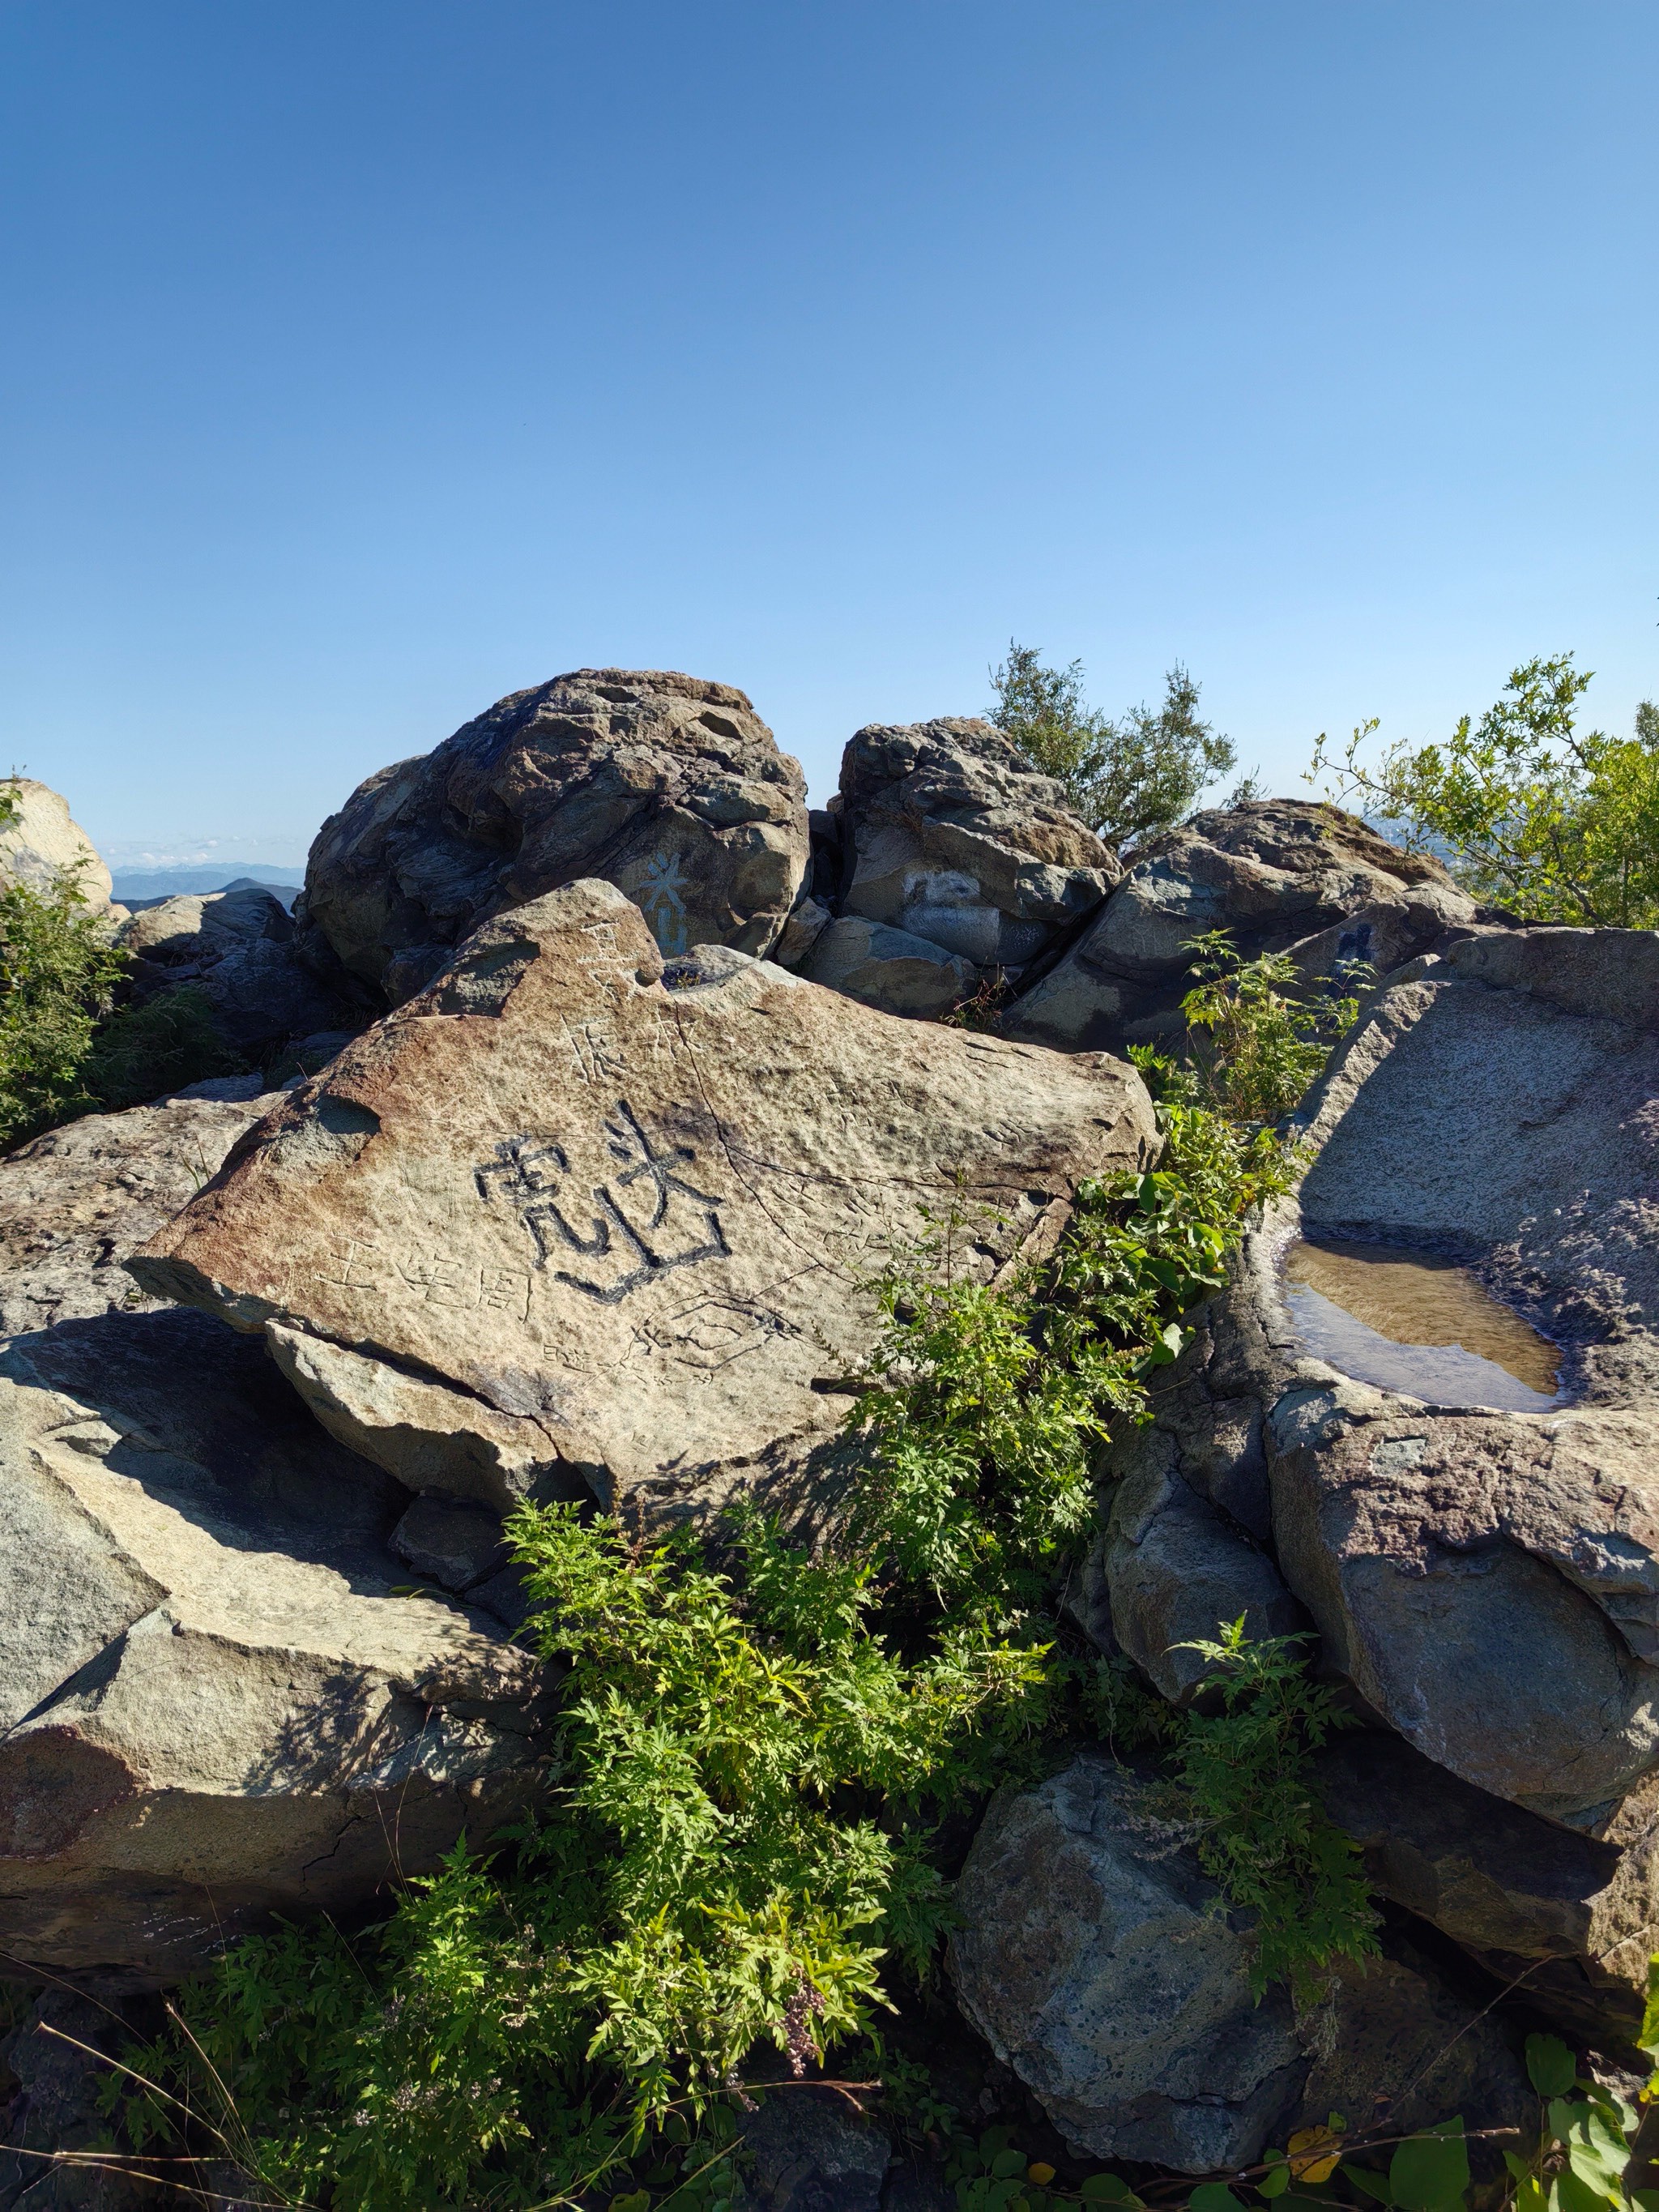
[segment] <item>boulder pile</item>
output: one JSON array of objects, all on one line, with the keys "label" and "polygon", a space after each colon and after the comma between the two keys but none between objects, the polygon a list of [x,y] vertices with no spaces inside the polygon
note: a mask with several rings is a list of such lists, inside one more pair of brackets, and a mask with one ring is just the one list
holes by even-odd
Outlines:
[{"label": "boulder pile", "polygon": [[[88,2139],[85,2086],[50,2063],[52,2021],[173,1982],[273,1916],[351,1911],[510,1817],[544,1780],[549,1745],[501,1517],[521,1499],[592,1500],[641,1534],[756,1497],[811,1541],[858,1475],[843,1419],[879,1327],[872,1279],[952,1203],[985,1210],[968,1261],[981,1279],[1054,1244],[1081,1181],[1153,1164],[1157,1116],[1125,1046],[1175,1035],[1195,933],[1289,956],[1310,980],[1367,972],[1363,1015],[1298,1115],[1298,1182],[1254,1229],[1141,1427],[1103,1455],[1101,1534],[1071,1605],[1089,1637],[1176,1706],[1204,1695],[1190,1642],[1241,1616],[1252,1635],[1301,1634],[1358,1723],[1320,1754],[1317,1788],[1388,1906],[1379,1960],[1339,1974],[1312,2011],[1251,1987],[1249,1942],[1141,1771],[1085,1744],[1045,1781],[994,1798],[961,1872],[948,1975],[961,2014],[1077,2156],[1231,2169],[1335,2109],[1406,2131],[1455,2111],[1500,2129],[1528,2110],[1517,2032],[1540,2018],[1616,2057],[1638,2021],[1659,1886],[1659,935],[1513,927],[1338,809],[1281,799],[1212,811],[1120,857],[988,723],[960,718],[859,731],[823,812],[742,691],[675,673],[585,669],[505,699],[429,754],[370,777],[319,835],[295,921],[258,890],[116,911],[138,997],[190,980],[246,1054],[274,1071],[72,1123],[0,1159],[0,1951],[64,1984],[11,2039],[13,2074],[41,2086],[12,2148],[31,2156],[49,2106],[64,2143]],[[1447,1272],[1536,1339],[1550,1385],[1482,1395],[1480,1369],[1310,1304],[1296,1253],[1409,1270]],[[794,2129],[770,2104],[750,2130],[765,2203],[917,2204],[873,2125],[810,2102]],[[56,795],[28,784],[0,841],[0,878],[45,883],[90,853]]]}]

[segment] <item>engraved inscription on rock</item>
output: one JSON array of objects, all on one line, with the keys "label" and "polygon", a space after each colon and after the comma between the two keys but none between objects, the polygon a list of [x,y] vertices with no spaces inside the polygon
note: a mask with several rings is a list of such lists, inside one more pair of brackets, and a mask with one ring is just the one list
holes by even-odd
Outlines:
[{"label": "engraved inscription on rock", "polygon": [[446,1429],[522,1420],[534,1446],[513,1462],[563,1455],[612,1499],[644,1491],[702,1501],[805,1455],[836,1431],[847,1401],[823,1387],[868,1355],[875,1317],[864,1279],[957,1190],[1003,1217],[983,1258],[988,1269],[1082,1177],[1146,1162],[1156,1145],[1152,1106],[1134,1071],[1103,1055],[1066,1055],[889,1017],[727,949],[694,951],[668,971],[641,913],[610,884],[586,881],[507,912],[474,933],[444,976],[345,1050],[321,1079],[288,1097],[231,1167],[131,1264],[145,1285],[207,1307],[246,1328],[270,1322],[337,1342],[377,1376],[372,1434],[349,1405],[329,1409],[330,1425],[397,1471],[399,1437],[420,1426],[435,1385],[453,1393]]}]

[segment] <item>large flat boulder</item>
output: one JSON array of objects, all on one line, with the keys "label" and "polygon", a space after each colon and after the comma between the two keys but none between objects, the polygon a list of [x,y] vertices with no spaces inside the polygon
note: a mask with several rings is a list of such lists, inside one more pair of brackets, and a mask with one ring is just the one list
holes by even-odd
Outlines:
[{"label": "large flat boulder", "polygon": [[803,775],[738,689],[673,672],[585,668],[504,698],[428,754],[386,769],[367,781],[320,830],[309,857],[301,919],[305,946],[319,938],[356,977],[398,1004],[422,988],[480,921],[580,878],[605,878],[642,908],[665,954],[714,943],[764,955],[781,932],[801,885],[810,847]]},{"label": "large flat boulder", "polygon": [[85,901],[95,908],[107,907],[112,898],[112,877],[88,836],[72,818],[66,799],[48,786],[27,775],[0,777],[0,795],[15,802],[9,819],[0,823],[0,891],[19,884],[39,893],[48,891],[60,874],[71,872]]},{"label": "large flat boulder", "polygon": [[[1189,1489],[1246,1520],[1267,1497],[1278,1570],[1321,1632],[1325,1662],[1346,1677],[1373,1712],[1431,1761],[1496,1798],[1591,1834],[1610,1833],[1623,1803],[1659,1770],[1659,939],[1645,933],[1508,930],[1469,935],[1375,997],[1303,1113],[1309,1164],[1298,1190],[1247,1237],[1231,1289],[1215,1303],[1156,1414]],[[1382,1330],[1310,1297],[1285,1278],[1285,1251],[1302,1234],[1367,1267],[1387,1260],[1407,1303]],[[1471,1360],[1470,1322],[1443,1319],[1449,1263],[1553,1365],[1555,1396]]]},{"label": "large flat boulder", "polygon": [[15,1341],[0,1358],[0,1948],[23,1962],[121,1988],[155,1986],[199,1968],[226,1939],[281,1914],[361,1905],[386,1881],[431,1868],[462,1832],[480,1838],[522,1801],[535,1765],[532,1710],[537,1668],[492,1618],[434,1598],[402,1595],[410,1571],[386,1547],[407,1495],[312,1424],[254,1342],[198,1314],[163,1311],[71,1322]]},{"label": "large flat boulder", "polygon": [[1005,1012],[1003,1033],[1065,1049],[1123,1049],[1128,1042],[1153,1041],[1179,1032],[1179,1001],[1191,985],[1189,942],[1202,933],[1225,929],[1243,955],[1297,951],[1309,940],[1307,970],[1321,975],[1346,962],[1392,967],[1474,919],[1475,908],[1431,854],[1406,854],[1356,817],[1323,803],[1271,799],[1206,811],[1136,849],[1131,866],[1097,915]]},{"label": "large flat boulder", "polygon": [[842,911],[930,941],[976,966],[1022,966],[1051,946],[1061,931],[1096,907],[1121,872],[1115,855],[1065,805],[1061,786],[1040,773],[991,724],[972,718],[942,718],[915,726],[869,726],[857,732],[846,747],[840,779],[840,824],[843,839]]},{"label": "large flat boulder", "polygon": [[431,988],[348,1047],[321,1079],[292,1093],[190,1206],[130,1264],[143,1286],[270,1334],[283,1364],[335,1434],[416,1486],[495,1505],[583,1480],[624,1512],[705,1509],[741,1488],[790,1501],[816,1492],[876,1325],[867,1279],[955,1199],[996,1217],[975,1228],[972,1263],[988,1271],[1022,1242],[1080,1179],[1147,1160],[1158,1145],[1150,1100],[1134,1071],[1104,1056],[1066,1056],[889,1017],[732,950],[707,949],[665,968],[638,909],[608,883],[587,882],[546,895],[482,927]]}]

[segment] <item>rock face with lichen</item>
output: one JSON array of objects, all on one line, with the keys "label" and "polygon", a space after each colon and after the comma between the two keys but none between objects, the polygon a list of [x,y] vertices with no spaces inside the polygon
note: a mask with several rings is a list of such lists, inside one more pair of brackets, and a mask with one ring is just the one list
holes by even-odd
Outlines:
[{"label": "rock face with lichen", "polygon": [[1124,1049],[1127,1044],[1175,1037],[1181,1030],[1180,1000],[1191,983],[1189,941],[1201,933],[1224,929],[1241,954],[1291,953],[1312,978],[1343,963],[1390,968],[1472,921],[1476,908],[1431,855],[1405,854],[1354,817],[1323,803],[1271,799],[1205,812],[1135,848],[1125,878],[1058,959],[1032,978],[1001,1018],[1003,1033],[1062,1049]]},{"label": "rock face with lichen", "polygon": [[993,1802],[957,1884],[948,1965],[959,2002],[997,2053],[1031,2088],[1077,2154],[1152,2161],[1190,2174],[1249,2165],[1295,2128],[1322,2124],[1335,2106],[1363,2127],[1377,2108],[1401,2130],[1429,2125],[1454,2112],[1479,2112],[1482,2125],[1518,2125],[1530,2107],[1525,2079],[1499,2026],[1482,2014],[1479,1996],[1454,1989],[1413,1947],[1393,1940],[1368,1968],[1338,1972],[1322,2013],[1298,2019],[1282,1986],[1259,1996],[1251,1982],[1249,1932],[1224,1906],[1148,1778],[1098,1753],[1086,1753],[1032,1791],[1006,1790]]},{"label": "rock face with lichen", "polygon": [[709,943],[763,956],[774,944],[798,897],[809,849],[804,778],[740,690],[674,672],[585,668],[506,697],[429,753],[371,776],[324,825],[311,850],[301,913],[301,944],[337,958],[349,974],[398,1005],[423,988],[478,923],[582,877],[611,880],[644,912],[660,950],[670,957]]},{"label": "rock face with lichen", "polygon": [[1134,1071],[1103,1055],[1066,1059],[969,1033],[897,1021],[730,949],[708,949],[666,967],[637,909],[608,883],[587,882],[550,894],[482,927],[431,988],[345,1049],[323,1080],[296,1091],[131,1267],[143,1286],[269,1334],[277,1358],[333,1433],[410,1483],[495,1505],[586,1482],[624,1515],[708,1508],[740,1489],[799,1503],[835,1455],[849,1382],[874,1343],[874,1304],[863,1281],[957,1194],[995,1213],[981,1264],[1008,1255],[1085,1177],[1146,1162],[1157,1144],[1151,1104]]}]

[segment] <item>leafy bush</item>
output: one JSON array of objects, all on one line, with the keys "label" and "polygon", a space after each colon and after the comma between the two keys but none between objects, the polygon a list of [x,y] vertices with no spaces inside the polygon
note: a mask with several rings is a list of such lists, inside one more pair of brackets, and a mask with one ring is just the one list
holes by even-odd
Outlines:
[{"label": "leafy bush", "polygon": [[1309,1760],[1334,1729],[1354,1723],[1332,1692],[1309,1680],[1298,1636],[1248,1641],[1241,1619],[1222,1627],[1218,1638],[1185,1644],[1211,1662],[1205,1681],[1219,1691],[1220,1710],[1188,1713],[1172,1760],[1184,1814],[1195,1824],[1197,1856],[1234,1905],[1252,1915],[1254,1940],[1253,1984],[1259,1996],[1275,1979],[1288,1979],[1299,1999],[1312,2000],[1320,1973],[1341,1956],[1358,1960],[1376,1952],[1375,1923],[1355,1843],[1322,1814],[1312,1788]]},{"label": "leafy bush", "polygon": [[87,906],[75,871],[63,871],[44,893],[20,883],[0,893],[0,1146],[12,1146],[98,1103],[85,1074],[99,1018],[106,1012],[126,963],[111,942],[107,921]]},{"label": "leafy bush", "polygon": [[[1261,955],[1246,962],[1221,930],[1194,938],[1189,948],[1198,956],[1193,971],[1200,980],[1182,1001],[1188,1026],[1187,1053],[1201,1094],[1218,1111],[1237,1121],[1274,1121],[1293,1108],[1323,1068],[1334,1042],[1352,1025],[1358,1012],[1356,996],[1313,996],[1287,955]],[[1370,971],[1352,969],[1352,981]]]},{"label": "leafy bush", "polygon": [[1189,811],[1206,783],[1234,767],[1235,755],[1231,743],[1197,714],[1200,688],[1179,663],[1167,673],[1165,702],[1158,711],[1137,706],[1117,722],[1084,704],[1080,660],[1060,669],[1044,665],[1036,649],[1011,641],[1007,661],[990,672],[997,701],[990,718],[1036,766],[1063,783],[1068,805],[1115,848],[1177,822]]},{"label": "leafy bush", "polygon": [[1408,844],[1444,853],[1461,881],[1475,895],[1507,904],[1523,920],[1646,928],[1659,925],[1659,711],[1651,702],[1638,707],[1633,735],[1625,739],[1577,727],[1576,704],[1593,678],[1566,654],[1532,661],[1512,671],[1504,695],[1475,724],[1466,715],[1446,742],[1413,748],[1402,740],[1387,748],[1372,769],[1359,756],[1378,726],[1374,720],[1357,728],[1339,762],[1319,738],[1309,777],[1331,774],[1341,799],[1358,799],[1375,817],[1405,824]]}]

